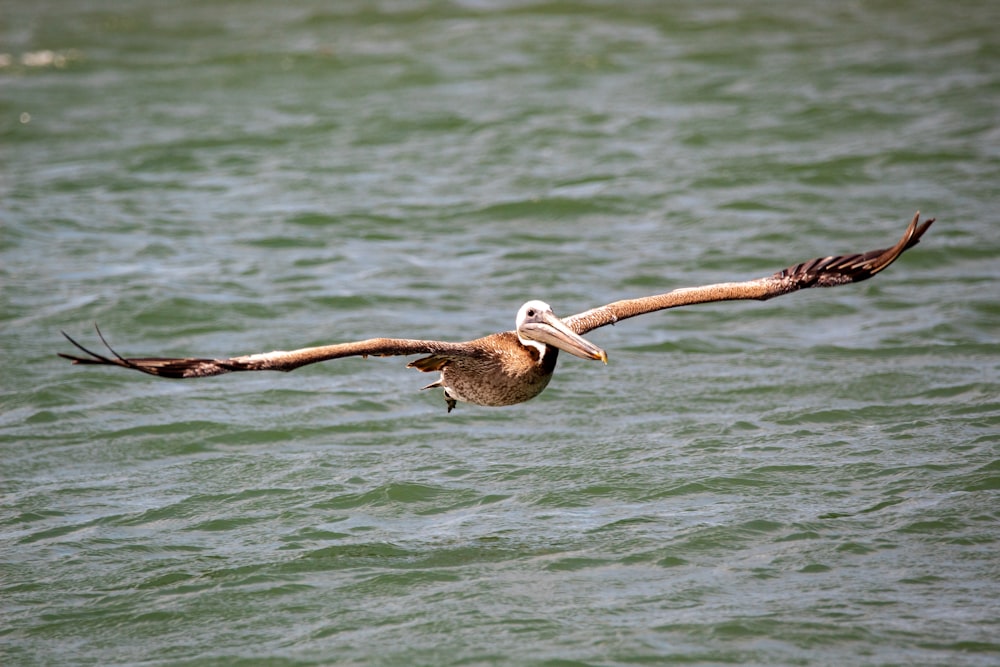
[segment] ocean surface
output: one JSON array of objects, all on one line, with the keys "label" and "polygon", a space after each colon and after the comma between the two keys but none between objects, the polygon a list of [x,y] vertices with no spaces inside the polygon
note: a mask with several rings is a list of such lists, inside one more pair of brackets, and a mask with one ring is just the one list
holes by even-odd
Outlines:
[{"label": "ocean surface", "polygon": [[[564,2],[38,0],[0,3],[0,665],[530,665],[999,665],[1000,650],[1000,3],[990,1]],[[760,277],[809,258],[891,246],[917,210],[938,220],[918,246],[870,282],[757,302],[705,305],[648,315],[588,334],[610,354],[608,366],[563,355],[551,386],[534,401],[503,409],[460,404],[453,413],[404,358],[343,359],[298,370],[174,382],[118,369],[73,366],[55,354],[74,351],[60,330],[99,350],[95,322],[122,355],[219,357],[384,336],[464,340],[511,328],[520,303],[537,297],[565,316],[610,301],[687,286]]]}]

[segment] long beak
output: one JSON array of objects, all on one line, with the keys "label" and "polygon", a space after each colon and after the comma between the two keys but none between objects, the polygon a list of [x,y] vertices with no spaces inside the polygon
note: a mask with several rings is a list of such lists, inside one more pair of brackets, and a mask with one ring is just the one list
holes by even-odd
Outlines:
[{"label": "long beak", "polygon": [[521,326],[519,331],[525,338],[551,345],[581,358],[600,360],[607,364],[607,355],[604,350],[594,345],[568,328],[558,317],[551,313],[542,314],[544,321],[527,323]]}]

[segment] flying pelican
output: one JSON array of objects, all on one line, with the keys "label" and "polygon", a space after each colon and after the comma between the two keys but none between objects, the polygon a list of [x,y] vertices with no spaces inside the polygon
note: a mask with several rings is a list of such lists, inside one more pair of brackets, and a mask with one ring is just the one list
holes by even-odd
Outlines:
[{"label": "flying pelican", "polygon": [[662,294],[618,301],[560,319],[544,301],[530,300],[517,311],[516,329],[465,342],[380,338],[285,351],[278,351],[225,358],[124,358],[111,348],[98,327],[97,334],[112,356],[104,356],[87,349],[64,332],[63,336],[88,357],[58,353],[74,363],[117,366],[167,378],[205,377],[239,371],[277,370],[287,372],[308,364],[346,357],[429,355],[407,364],[423,372],[440,371],[440,378],[423,388],[442,387],[449,412],[461,401],[487,406],[505,406],[527,401],[540,393],[550,383],[560,349],[581,358],[607,361],[607,352],[581,337],[594,329],[654,311],[702,303],[732,300],[765,300],[805,288],[828,287],[863,281],[884,270],[908,249],[916,245],[935,219],[920,221],[918,211],[896,246],[855,254],[818,258],[791,266],[768,277],[679,289]]}]

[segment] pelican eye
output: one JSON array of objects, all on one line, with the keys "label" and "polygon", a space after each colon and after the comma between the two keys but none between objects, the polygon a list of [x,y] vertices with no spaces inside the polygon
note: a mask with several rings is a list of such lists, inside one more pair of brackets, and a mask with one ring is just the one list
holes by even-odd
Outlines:
[{"label": "pelican eye", "polygon": [[530,317],[534,317],[536,315],[536,311],[533,309],[529,309],[526,314]]}]

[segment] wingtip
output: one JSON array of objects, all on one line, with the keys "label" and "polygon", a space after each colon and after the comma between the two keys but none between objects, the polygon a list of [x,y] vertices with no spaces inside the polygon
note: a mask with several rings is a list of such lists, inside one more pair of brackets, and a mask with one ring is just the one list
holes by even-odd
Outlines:
[{"label": "wingtip", "polygon": [[900,243],[902,247],[900,253],[918,244],[922,236],[936,220],[936,218],[929,218],[920,223],[920,211],[918,210],[911,221]]}]

